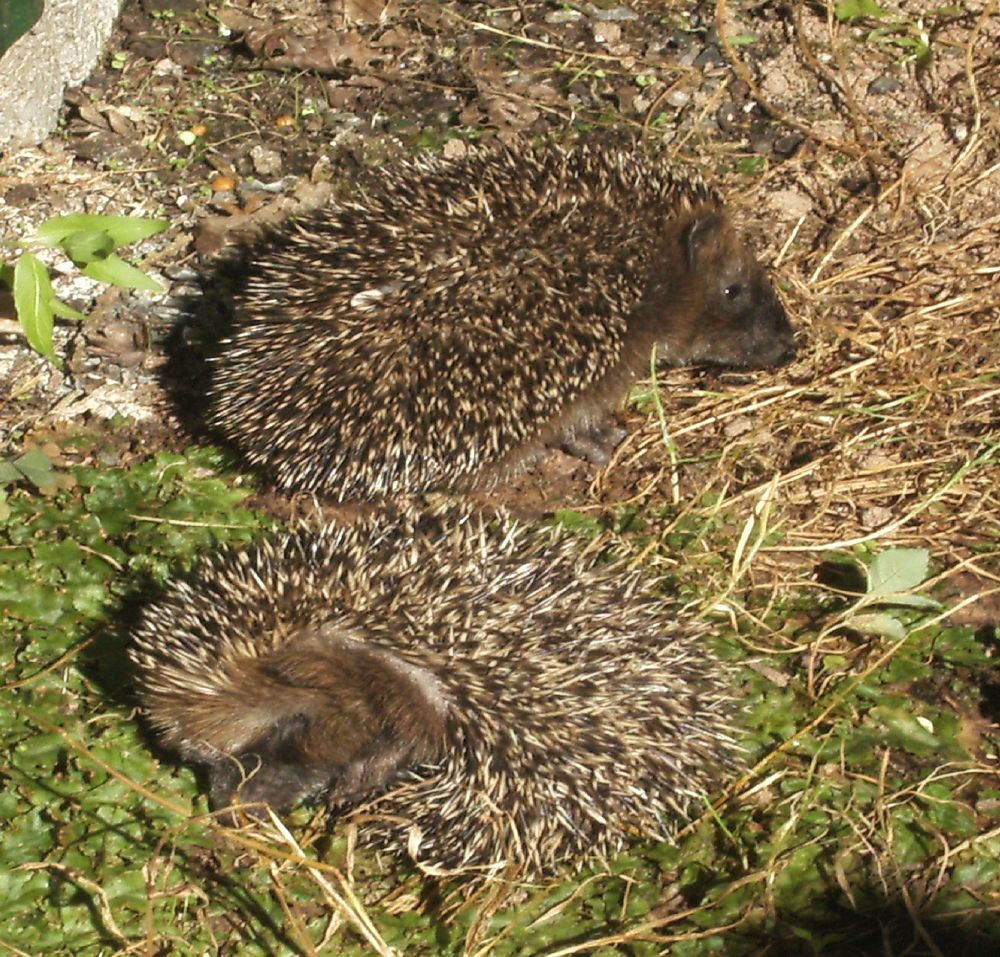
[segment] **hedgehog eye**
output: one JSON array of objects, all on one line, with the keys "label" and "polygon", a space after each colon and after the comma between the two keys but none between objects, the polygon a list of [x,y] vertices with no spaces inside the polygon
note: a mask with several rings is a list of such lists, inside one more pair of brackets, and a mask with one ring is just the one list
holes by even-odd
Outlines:
[{"label": "hedgehog eye", "polygon": [[737,298],[743,293],[743,285],[736,283],[725,287],[724,294],[726,298],[732,300]]}]

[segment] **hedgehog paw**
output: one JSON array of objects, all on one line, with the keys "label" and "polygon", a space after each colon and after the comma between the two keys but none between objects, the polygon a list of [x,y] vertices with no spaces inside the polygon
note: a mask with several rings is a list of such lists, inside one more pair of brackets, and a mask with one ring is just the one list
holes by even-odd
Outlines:
[{"label": "hedgehog paw", "polygon": [[569,454],[595,465],[602,466],[608,463],[614,451],[627,435],[627,431],[611,423],[593,427],[585,432],[574,433],[563,438],[560,447]]}]

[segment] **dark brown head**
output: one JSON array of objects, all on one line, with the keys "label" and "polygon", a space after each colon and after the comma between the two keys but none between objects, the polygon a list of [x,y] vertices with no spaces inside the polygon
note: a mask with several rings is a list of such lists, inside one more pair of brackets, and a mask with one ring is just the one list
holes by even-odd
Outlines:
[{"label": "dark brown head", "polygon": [[152,721],[163,726],[167,717],[175,731],[164,736],[165,742],[208,768],[210,805],[216,810],[235,804],[265,804],[280,812],[321,794],[333,804],[383,789],[402,769],[436,761],[443,751],[446,704],[434,677],[387,652],[333,636],[321,627],[261,658],[248,657],[218,664],[225,672],[216,683],[219,690],[212,694],[170,695],[161,706],[154,694],[146,703]]},{"label": "dark brown head", "polygon": [[671,221],[666,230],[659,262],[639,318],[646,334],[656,342],[660,353],[674,364],[709,363],[748,368],[774,367],[790,360],[796,352],[792,328],[764,270],[735,231],[721,207],[713,201],[695,203],[692,209]]}]

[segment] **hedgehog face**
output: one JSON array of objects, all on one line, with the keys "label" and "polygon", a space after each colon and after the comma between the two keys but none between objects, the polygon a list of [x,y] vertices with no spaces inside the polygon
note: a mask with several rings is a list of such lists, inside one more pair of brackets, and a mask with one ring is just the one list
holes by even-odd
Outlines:
[{"label": "hedgehog face", "polygon": [[[385,788],[403,769],[434,760],[443,740],[446,705],[432,676],[390,655],[346,637],[336,628],[308,629],[282,649],[266,656],[229,664],[229,695],[220,700],[193,703],[181,720],[197,743],[184,749],[208,768],[210,805],[217,810],[241,803],[252,816],[261,816],[264,803],[279,813],[323,794],[332,805]],[[225,709],[226,715],[206,721],[209,712]],[[234,709],[234,686],[242,704]]]},{"label": "hedgehog face", "polygon": [[[342,767],[331,761],[306,761],[302,747],[302,738],[309,734],[311,722],[308,715],[300,714],[276,721],[266,734],[238,754],[224,755],[205,763],[209,780],[209,803],[213,810],[220,810],[237,803],[246,806],[245,812],[253,817],[266,817],[263,804],[280,813],[329,790],[343,771]],[[236,823],[235,818],[223,818],[228,823]]]},{"label": "hedgehog face", "polygon": [[796,352],[793,330],[764,270],[752,255],[720,210],[709,210],[696,215],[678,229],[674,240],[682,247],[674,254],[674,261],[683,263],[683,273],[666,286],[678,292],[670,299],[679,316],[661,341],[668,356],[678,363],[712,363],[744,368],[769,368],[788,362]]}]

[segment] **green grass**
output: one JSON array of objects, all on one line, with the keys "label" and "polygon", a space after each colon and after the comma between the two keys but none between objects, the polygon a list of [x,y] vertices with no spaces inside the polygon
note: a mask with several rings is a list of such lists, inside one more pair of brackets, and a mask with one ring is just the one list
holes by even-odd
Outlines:
[{"label": "green grass", "polygon": [[[143,601],[166,579],[221,543],[249,540],[269,521],[249,510],[216,452],[157,456],[131,469],[72,468],[75,485],[45,496],[24,486],[11,491],[0,530],[0,652],[2,659],[0,846],[0,952],[90,955],[133,952],[277,954],[324,953],[367,953],[388,947],[409,953],[509,955],[595,953],[704,955],[761,953],[766,942],[787,954],[989,953],[1000,941],[993,913],[1000,888],[1000,780],[995,772],[999,738],[979,710],[989,687],[996,636],[947,626],[936,609],[879,604],[878,612],[898,622],[902,639],[882,638],[837,628],[865,605],[863,564],[840,554],[838,586],[803,586],[776,598],[731,588],[724,601],[747,625],[737,634],[721,618],[716,641],[721,653],[744,661],[745,743],[755,767],[738,790],[679,833],[676,845],[638,845],[616,861],[508,896],[486,892],[467,899],[461,884],[435,888],[415,875],[365,858],[355,863],[353,887],[344,880],[346,840],[304,809],[294,814],[287,834],[266,827],[230,835],[207,818],[195,774],[155,749],[134,716],[124,658],[128,629]],[[677,592],[712,603],[729,565],[714,554],[732,550],[741,529],[710,502],[678,524],[663,509],[626,513],[610,535],[615,550],[640,553],[651,566],[673,561]],[[601,526],[568,510],[556,518],[587,536],[601,533]],[[965,950],[929,949],[926,940],[962,941]],[[677,562],[676,549],[688,547],[691,562]]]}]

